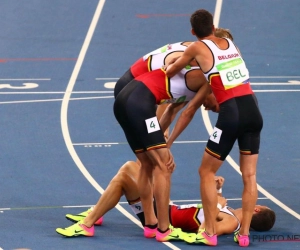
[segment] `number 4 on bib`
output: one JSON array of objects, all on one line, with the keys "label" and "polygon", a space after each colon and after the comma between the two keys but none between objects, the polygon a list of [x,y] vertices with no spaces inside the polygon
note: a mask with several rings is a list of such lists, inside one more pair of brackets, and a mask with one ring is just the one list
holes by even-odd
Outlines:
[{"label": "number 4 on bib", "polygon": [[152,117],[154,118],[150,118],[146,120],[145,120],[148,132],[149,133],[150,133],[160,130],[160,126],[158,121],[157,118],[158,117]]}]

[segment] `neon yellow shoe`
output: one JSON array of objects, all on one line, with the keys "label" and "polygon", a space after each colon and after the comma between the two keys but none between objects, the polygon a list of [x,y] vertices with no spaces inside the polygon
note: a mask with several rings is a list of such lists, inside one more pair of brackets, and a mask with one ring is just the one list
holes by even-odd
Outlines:
[{"label": "neon yellow shoe", "polygon": [[83,222],[84,221],[80,221],[75,224],[69,227],[65,228],[57,228],[56,231],[57,233],[62,235],[66,237],[70,237],[85,236],[90,237],[94,236],[94,226],[90,227],[90,228],[84,225]]},{"label": "neon yellow shoe", "polygon": [[[66,214],[66,218],[71,221],[74,222],[78,222],[82,220],[86,217],[87,217],[88,214],[92,211],[94,207],[92,207],[87,210],[78,214]],[[101,217],[93,224],[96,225],[102,225],[103,221],[103,217]]]},{"label": "neon yellow shoe", "polygon": [[184,236],[184,234],[180,228],[175,228],[171,225],[170,224],[168,231],[164,233],[160,233],[157,229],[156,234],[156,240],[162,242],[170,241],[175,240],[183,240]]},{"label": "neon yellow shoe", "polygon": [[215,246],[217,245],[217,235],[215,235],[211,236],[211,237],[206,234],[205,229],[201,229],[197,234],[195,233],[190,233],[185,234],[184,239],[187,243],[194,244],[192,243],[197,244],[201,243],[206,245]]}]

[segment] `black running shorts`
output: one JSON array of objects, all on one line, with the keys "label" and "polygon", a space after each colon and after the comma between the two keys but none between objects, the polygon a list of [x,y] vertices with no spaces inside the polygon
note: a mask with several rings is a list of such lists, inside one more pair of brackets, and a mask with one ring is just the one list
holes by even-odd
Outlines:
[{"label": "black running shorts", "polygon": [[133,80],[124,87],[122,91],[118,94],[114,104],[114,113],[116,118],[123,130],[130,146],[134,153],[139,153],[148,150],[166,147],[166,144],[163,132],[161,129],[156,116],[156,101],[155,97],[149,89],[141,82]]},{"label": "black running shorts", "polygon": [[208,141],[205,151],[211,155],[223,161],[230,152],[236,140],[238,140],[239,150],[240,148],[240,154],[252,155],[253,154],[258,154],[260,142],[260,133],[263,126],[263,121],[257,102],[255,95],[246,95],[244,96],[236,97],[228,100],[221,104],[218,119],[213,132]]},{"label": "black running shorts", "polygon": [[120,77],[118,81],[116,83],[114,90],[114,97],[116,98],[117,96],[121,91],[128,83],[134,79],[134,76],[132,74],[130,69],[128,70],[124,73],[122,77]]}]

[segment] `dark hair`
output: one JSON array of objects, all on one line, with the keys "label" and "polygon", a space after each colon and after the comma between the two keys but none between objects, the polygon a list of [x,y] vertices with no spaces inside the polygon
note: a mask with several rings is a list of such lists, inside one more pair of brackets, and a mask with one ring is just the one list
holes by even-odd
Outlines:
[{"label": "dark hair", "polygon": [[213,17],[211,13],[206,10],[202,9],[199,9],[192,14],[190,18],[190,22],[193,30],[198,38],[202,38],[211,35],[213,31]]},{"label": "dark hair", "polygon": [[253,215],[250,226],[253,230],[258,231],[266,231],[270,230],[273,226],[275,222],[276,218],[275,212],[273,210],[269,209],[264,209],[257,213],[253,214]]}]

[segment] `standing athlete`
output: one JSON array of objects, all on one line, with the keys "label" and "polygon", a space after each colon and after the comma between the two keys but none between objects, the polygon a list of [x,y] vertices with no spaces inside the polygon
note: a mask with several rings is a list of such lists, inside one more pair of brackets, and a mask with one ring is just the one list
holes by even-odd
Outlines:
[{"label": "standing athlete", "polygon": [[[117,96],[115,101],[114,108],[115,116],[122,128],[129,144],[141,164],[140,173],[138,181],[138,187],[145,217],[145,227],[144,234],[147,238],[147,232],[153,231],[148,237],[155,237],[159,241],[167,241],[177,237],[181,231],[169,227],[170,223],[169,218],[169,205],[171,173],[174,171],[175,165],[172,154],[166,146],[166,142],[164,136],[165,129],[169,127],[170,123],[165,123],[162,129],[156,116],[156,105],[160,105],[166,103],[173,103],[184,104],[195,98],[202,104],[211,91],[206,80],[198,66],[187,66],[171,78],[167,78],[163,69],[158,69],[138,76],[124,87]],[[155,198],[157,211],[157,218],[154,212],[153,205],[153,197]]]},{"label": "standing athlete", "polygon": [[[244,185],[242,196],[242,209],[243,217],[240,230],[234,235],[234,239],[241,246],[249,246],[249,232],[252,215],[257,199],[256,169],[258,157],[260,141],[260,133],[263,126],[263,120],[260,111],[258,107],[257,100],[250,86],[249,75],[246,65],[239,51],[233,42],[229,39],[216,37],[214,34],[213,16],[207,11],[202,9],[194,12],[190,19],[192,29],[192,33],[196,36],[198,40],[189,46],[178,60],[173,64],[167,66],[167,76],[171,77],[181,70],[186,64],[195,59],[201,68],[220,106],[220,110],[214,130],[207,143],[199,171],[201,182],[200,189],[206,222],[205,229],[199,231],[198,235],[189,241],[194,242],[200,242],[209,245],[217,245],[216,225],[217,209],[217,192],[211,188],[214,186],[214,176],[231,150],[237,139],[240,151],[240,168]],[[178,136],[191,120],[190,116],[180,116],[177,125],[177,130],[170,135],[170,144]]]}]

